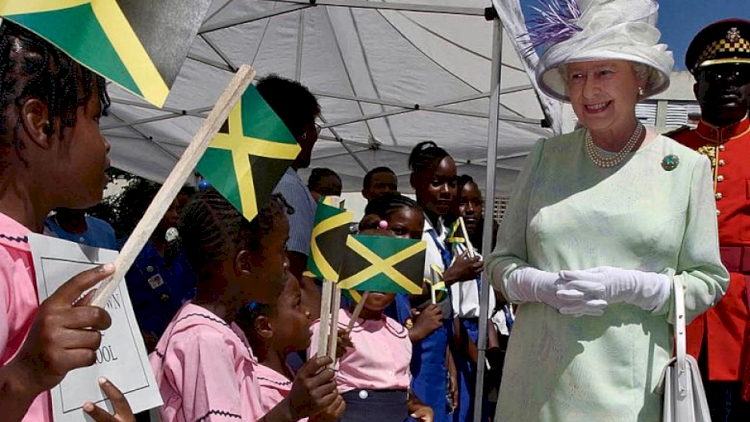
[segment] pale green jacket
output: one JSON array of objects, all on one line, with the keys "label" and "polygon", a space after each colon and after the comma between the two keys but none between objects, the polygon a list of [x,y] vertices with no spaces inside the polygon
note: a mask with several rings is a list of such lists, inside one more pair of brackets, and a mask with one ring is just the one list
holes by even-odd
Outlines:
[{"label": "pale green jacket", "polygon": [[[544,271],[576,270],[607,266],[668,274],[680,279],[685,287],[688,318],[693,318],[717,303],[727,289],[729,277],[720,260],[715,203],[708,159],[664,136],[659,136],[614,168],[602,169],[594,165],[585,152],[583,129],[572,133],[538,142],[529,155],[517,182],[499,231],[497,247],[487,260],[487,270],[495,287],[505,294],[507,275],[518,266],[531,266]],[[509,344],[495,421],[523,422],[546,421],[564,422],[601,421],[656,422],[660,420],[661,397],[655,391],[662,369],[672,355],[672,326],[669,322],[673,297],[665,306],[652,313],[625,303],[610,304],[603,316],[574,318],[560,314],[556,309],[541,303],[523,303],[519,306]],[[669,155],[677,156],[680,164],[672,170],[663,169],[662,162]]]}]

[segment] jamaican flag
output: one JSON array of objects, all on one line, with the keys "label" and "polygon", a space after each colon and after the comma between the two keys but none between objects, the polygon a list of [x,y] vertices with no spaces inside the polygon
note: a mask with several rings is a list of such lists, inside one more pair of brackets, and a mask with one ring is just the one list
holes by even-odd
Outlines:
[{"label": "jamaican flag", "polygon": [[212,0],[1,0],[0,5],[0,16],[28,29],[48,41],[86,67],[157,106],[162,106],[209,8]]},{"label": "jamaican flag", "polygon": [[353,214],[333,204],[336,198],[324,197],[318,202],[313,228],[311,242],[311,251],[306,268],[314,277],[335,282],[339,280],[339,272],[343,259],[346,240],[349,233],[349,225],[353,219]]},{"label": "jamaican flag", "polygon": [[224,124],[197,165],[196,170],[206,179],[233,205],[242,212],[246,219],[251,220],[258,214],[258,210],[271,196],[274,188],[300,151],[300,147],[286,126],[265,101],[252,84],[244,93],[231,112],[228,119]]},{"label": "jamaican flag", "polygon": [[461,243],[461,244],[465,243],[465,239],[463,236],[460,224],[460,220],[456,218],[456,220],[451,226],[448,235],[446,236],[445,243],[452,244]]},{"label": "jamaican flag", "polygon": [[437,279],[435,280],[425,278],[424,281],[431,289],[435,290],[436,294],[435,294],[437,302],[441,301],[446,298],[447,292],[447,287],[443,279],[443,273],[437,265],[433,264],[430,266],[432,273],[433,271]]},{"label": "jamaican flag", "polygon": [[339,279],[339,286],[342,290],[349,289],[360,291],[372,291],[417,294],[422,292],[422,285],[426,246],[424,241],[381,236],[349,235],[346,241],[346,248],[344,261],[341,268]]}]

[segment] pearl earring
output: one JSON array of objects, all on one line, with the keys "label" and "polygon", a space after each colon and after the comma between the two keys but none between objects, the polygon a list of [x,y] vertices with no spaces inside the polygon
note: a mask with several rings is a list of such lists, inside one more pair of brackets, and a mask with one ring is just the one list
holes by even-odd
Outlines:
[{"label": "pearl earring", "polygon": [[639,87],[638,90],[638,92],[639,96],[643,96],[644,95],[644,91],[643,87]]}]

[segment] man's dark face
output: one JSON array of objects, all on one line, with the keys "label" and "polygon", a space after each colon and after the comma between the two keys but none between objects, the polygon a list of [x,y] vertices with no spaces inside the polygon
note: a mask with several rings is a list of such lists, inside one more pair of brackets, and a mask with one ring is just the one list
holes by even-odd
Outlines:
[{"label": "man's dark face", "polygon": [[318,139],[320,128],[313,120],[306,125],[303,133],[297,140],[301,150],[294,162],[292,166],[296,169],[307,168],[310,166],[313,147]]},{"label": "man's dark face", "polygon": [[750,65],[730,63],[710,66],[697,70],[695,74],[696,80],[694,87],[695,96],[701,106],[702,118],[712,125],[723,126],[734,123],[744,118],[750,105]]}]

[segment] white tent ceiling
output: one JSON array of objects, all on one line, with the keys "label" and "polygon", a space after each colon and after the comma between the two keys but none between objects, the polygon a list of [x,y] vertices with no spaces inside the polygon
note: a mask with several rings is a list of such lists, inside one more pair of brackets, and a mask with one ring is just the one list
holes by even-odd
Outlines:
[{"label": "white tent ceiling", "polygon": [[[400,190],[409,191],[406,162],[410,149],[420,141],[432,139],[455,156],[461,174],[470,174],[484,186],[488,120],[493,24],[484,18],[484,8],[490,6],[490,0],[417,0],[411,1],[319,0],[315,6],[303,1],[215,0],[163,110],[157,110],[117,87],[109,86],[113,104],[101,128],[112,145],[112,165],[154,180],[163,181],[240,63],[252,64],[261,76],[272,73],[299,80],[317,95],[322,106],[322,133],[313,155],[313,167],[330,167],[342,176],[345,191],[359,191],[366,170],[381,165],[391,166],[400,176]],[[553,133],[540,125],[545,114],[513,45],[514,37],[504,35],[497,173],[497,192],[508,192],[533,141]]]}]

